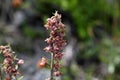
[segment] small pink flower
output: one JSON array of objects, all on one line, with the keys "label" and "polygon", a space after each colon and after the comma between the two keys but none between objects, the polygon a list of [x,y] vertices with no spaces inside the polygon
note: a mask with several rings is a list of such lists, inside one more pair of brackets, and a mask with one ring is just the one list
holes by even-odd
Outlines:
[{"label": "small pink flower", "polygon": [[22,64],[24,64],[24,60],[20,59],[17,63],[21,65]]},{"label": "small pink flower", "polygon": [[53,41],[52,40],[51,38],[47,38],[45,41],[49,44]]},{"label": "small pink flower", "polygon": [[43,49],[47,52],[51,52],[52,51],[52,47],[50,46],[46,47]]}]

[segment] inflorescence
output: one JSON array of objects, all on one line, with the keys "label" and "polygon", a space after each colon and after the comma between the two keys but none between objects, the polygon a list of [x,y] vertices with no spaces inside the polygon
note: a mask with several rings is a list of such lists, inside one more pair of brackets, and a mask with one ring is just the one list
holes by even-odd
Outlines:
[{"label": "inflorescence", "polygon": [[48,46],[44,48],[45,51],[51,53],[52,56],[53,54],[53,62],[52,60],[53,64],[53,71],[52,69],[53,73],[52,75],[57,76],[59,76],[61,73],[59,69],[60,69],[61,65],[60,66],[60,61],[62,58],[63,54],[62,49],[63,51],[63,46],[67,45],[66,44],[66,40],[63,39],[63,38],[65,35],[65,26],[61,21],[61,15],[56,12],[52,17],[47,19],[47,23],[45,24],[45,28],[50,31],[50,37],[45,40],[48,44]]}]

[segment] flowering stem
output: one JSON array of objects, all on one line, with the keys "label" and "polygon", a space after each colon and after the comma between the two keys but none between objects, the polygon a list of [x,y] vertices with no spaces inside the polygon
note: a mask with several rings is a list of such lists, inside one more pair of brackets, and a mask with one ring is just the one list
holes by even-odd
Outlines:
[{"label": "flowering stem", "polygon": [[12,74],[9,74],[10,80],[12,80]]},{"label": "flowering stem", "polygon": [[50,80],[53,80],[55,75],[56,77],[61,75],[61,72],[59,71],[60,65],[59,61],[57,61],[62,59],[62,50],[63,46],[67,43],[66,42],[63,38],[65,33],[65,27],[63,23],[61,21],[61,15],[59,15],[56,11],[53,17],[52,15],[52,17],[47,19],[47,23],[45,24],[45,28],[50,31],[50,37],[45,40],[48,44],[48,46],[43,49],[47,52],[50,52],[51,54],[51,64],[50,62],[51,66],[50,65],[51,69]]},{"label": "flowering stem", "polygon": [[50,80],[53,80],[53,74],[54,62],[54,55],[55,54],[51,53],[51,69]]}]

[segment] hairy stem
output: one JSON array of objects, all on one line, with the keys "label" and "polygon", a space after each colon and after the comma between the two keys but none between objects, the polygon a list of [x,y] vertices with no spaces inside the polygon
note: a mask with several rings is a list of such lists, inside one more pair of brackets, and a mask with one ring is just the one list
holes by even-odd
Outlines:
[{"label": "hairy stem", "polygon": [[54,55],[55,54],[51,53],[51,69],[50,80],[53,80],[53,74],[54,62]]},{"label": "hairy stem", "polygon": [[2,71],[0,66],[0,79],[3,80],[2,77]]}]

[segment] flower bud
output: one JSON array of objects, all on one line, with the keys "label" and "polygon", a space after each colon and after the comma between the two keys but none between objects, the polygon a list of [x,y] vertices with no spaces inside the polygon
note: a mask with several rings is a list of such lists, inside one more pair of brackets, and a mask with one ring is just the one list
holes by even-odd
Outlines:
[{"label": "flower bud", "polygon": [[37,66],[39,68],[44,68],[45,67],[47,63],[47,59],[43,57],[42,59],[38,61]]}]

